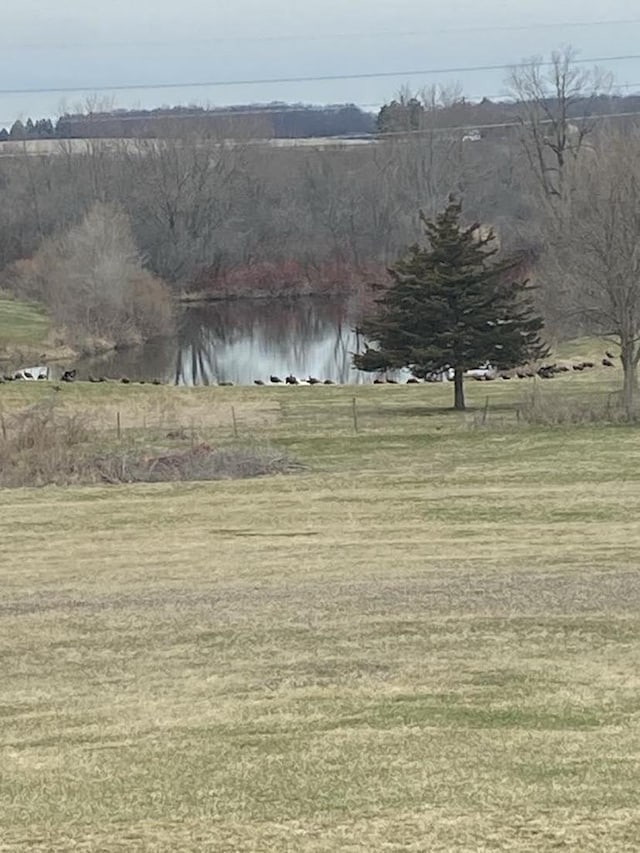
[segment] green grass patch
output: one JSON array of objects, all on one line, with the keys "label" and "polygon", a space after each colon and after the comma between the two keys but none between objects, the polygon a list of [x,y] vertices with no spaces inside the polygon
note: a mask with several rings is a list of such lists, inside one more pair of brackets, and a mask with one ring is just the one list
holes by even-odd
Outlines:
[{"label": "green grass patch", "polygon": [[46,338],[50,330],[50,321],[43,307],[37,304],[15,299],[0,297],[0,349],[20,345],[36,345],[42,343]]}]

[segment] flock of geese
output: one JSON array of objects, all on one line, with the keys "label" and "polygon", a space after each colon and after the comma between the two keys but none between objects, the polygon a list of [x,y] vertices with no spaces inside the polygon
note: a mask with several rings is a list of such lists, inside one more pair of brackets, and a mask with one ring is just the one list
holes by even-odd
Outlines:
[{"label": "flock of geese", "polygon": [[[468,371],[465,376],[476,381],[511,380],[512,378],[523,379],[532,378],[537,376],[543,379],[550,379],[558,375],[573,372],[579,373],[596,367],[596,363],[592,361],[581,361],[570,365],[557,363],[549,364],[543,364],[537,367],[527,366],[509,371],[497,371],[490,367]],[[270,376],[268,380],[254,379],[254,386],[273,386],[282,384],[291,385],[331,385],[338,384],[329,379],[321,380],[310,376],[306,379],[300,379],[291,374],[283,379],[274,375]],[[411,377],[403,381],[380,376],[373,380],[373,385],[390,384],[407,384],[411,385],[443,381],[443,375],[430,374],[423,379]],[[614,367],[615,356],[607,351],[601,361],[602,367]]]},{"label": "flock of geese", "polygon": [[266,381],[259,379],[254,380],[254,384],[258,386],[287,384],[285,385],[333,385],[337,383],[330,379],[321,380],[310,376],[306,379],[300,379],[290,373],[284,380],[275,375],[271,375],[268,381]]},{"label": "flock of geese", "polygon": [[[509,371],[497,371],[489,366],[466,372],[465,377],[478,381],[524,379],[536,377],[550,379],[558,375],[574,372],[579,373],[597,367],[594,361],[583,361],[571,364],[543,364],[537,367],[527,366]],[[254,386],[276,386],[280,385],[297,386],[335,385],[340,384],[330,379],[323,380],[310,376],[304,380],[290,373],[284,379],[276,375],[271,375],[268,380],[254,379]],[[2,376],[0,382],[25,380],[30,381],[47,380],[51,378],[48,366],[21,370]],[[443,381],[444,375],[436,376],[432,374],[422,379],[411,377],[402,382],[392,378],[379,376],[372,381],[374,385],[393,384],[391,385],[406,384],[411,385]],[[118,381],[123,384],[145,384],[160,385],[164,383],[155,378],[147,383],[143,379],[135,383],[124,375]],[[77,370],[64,370],[60,378],[61,382],[74,382],[77,378]],[[602,366],[608,368],[615,367],[614,356],[611,352],[607,351],[601,361]],[[88,382],[95,383],[110,381],[106,377],[89,375]],[[217,386],[234,386],[232,381],[219,381]]]}]

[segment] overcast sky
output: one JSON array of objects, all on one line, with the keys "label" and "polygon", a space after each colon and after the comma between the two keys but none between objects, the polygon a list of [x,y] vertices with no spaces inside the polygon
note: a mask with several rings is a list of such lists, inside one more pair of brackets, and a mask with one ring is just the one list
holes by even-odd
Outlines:
[{"label": "overcast sky", "polygon": [[[116,86],[259,80],[270,78],[360,74],[507,64],[571,43],[583,58],[640,54],[640,4],[631,0],[479,0],[296,0],[80,0],[4,0],[0,45],[0,126],[18,117],[56,115],[64,108],[74,108],[93,94],[120,107],[184,104],[218,105],[280,101],[381,104],[405,84],[418,89],[426,84],[459,82],[469,97],[503,93],[503,70],[358,79],[155,89],[115,90]],[[608,63],[619,83],[640,86],[640,59]],[[69,92],[5,94],[7,90],[65,89]]]}]

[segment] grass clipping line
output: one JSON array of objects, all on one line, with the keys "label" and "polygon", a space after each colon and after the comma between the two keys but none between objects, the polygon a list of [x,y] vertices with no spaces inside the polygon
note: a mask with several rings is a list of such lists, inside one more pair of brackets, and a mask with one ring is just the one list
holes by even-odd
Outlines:
[{"label": "grass clipping line", "polygon": [[84,415],[60,413],[52,401],[44,401],[15,414],[8,421],[3,418],[0,445],[0,487],[27,487],[48,485],[145,483],[239,479],[294,472],[303,466],[280,450],[269,445],[213,447],[203,441],[186,449],[146,448],[114,448],[96,450],[95,443],[101,437],[90,429]]}]

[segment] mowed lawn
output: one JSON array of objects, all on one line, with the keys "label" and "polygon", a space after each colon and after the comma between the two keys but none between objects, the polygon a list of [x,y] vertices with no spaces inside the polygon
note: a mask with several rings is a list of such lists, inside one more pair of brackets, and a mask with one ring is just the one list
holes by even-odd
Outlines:
[{"label": "mowed lawn", "polygon": [[[306,466],[302,473],[247,481],[0,491],[0,850],[49,851],[586,851],[638,851],[640,844],[640,426],[539,426],[517,419],[516,408],[532,386],[514,381],[469,384],[472,411],[462,416],[445,411],[452,389],[431,387],[185,389],[76,385],[54,392],[37,383],[0,386],[4,414],[53,392],[61,406],[90,415],[111,442],[115,412],[120,411],[125,441],[137,442],[182,423],[188,441],[231,442],[234,413],[240,441],[267,440],[285,448]],[[538,384],[548,404],[604,398],[620,381],[619,371],[598,370]]]},{"label": "mowed lawn", "polygon": [[50,322],[42,307],[36,304],[0,296],[0,351],[3,347],[26,344],[38,344],[44,340],[50,328]]}]

